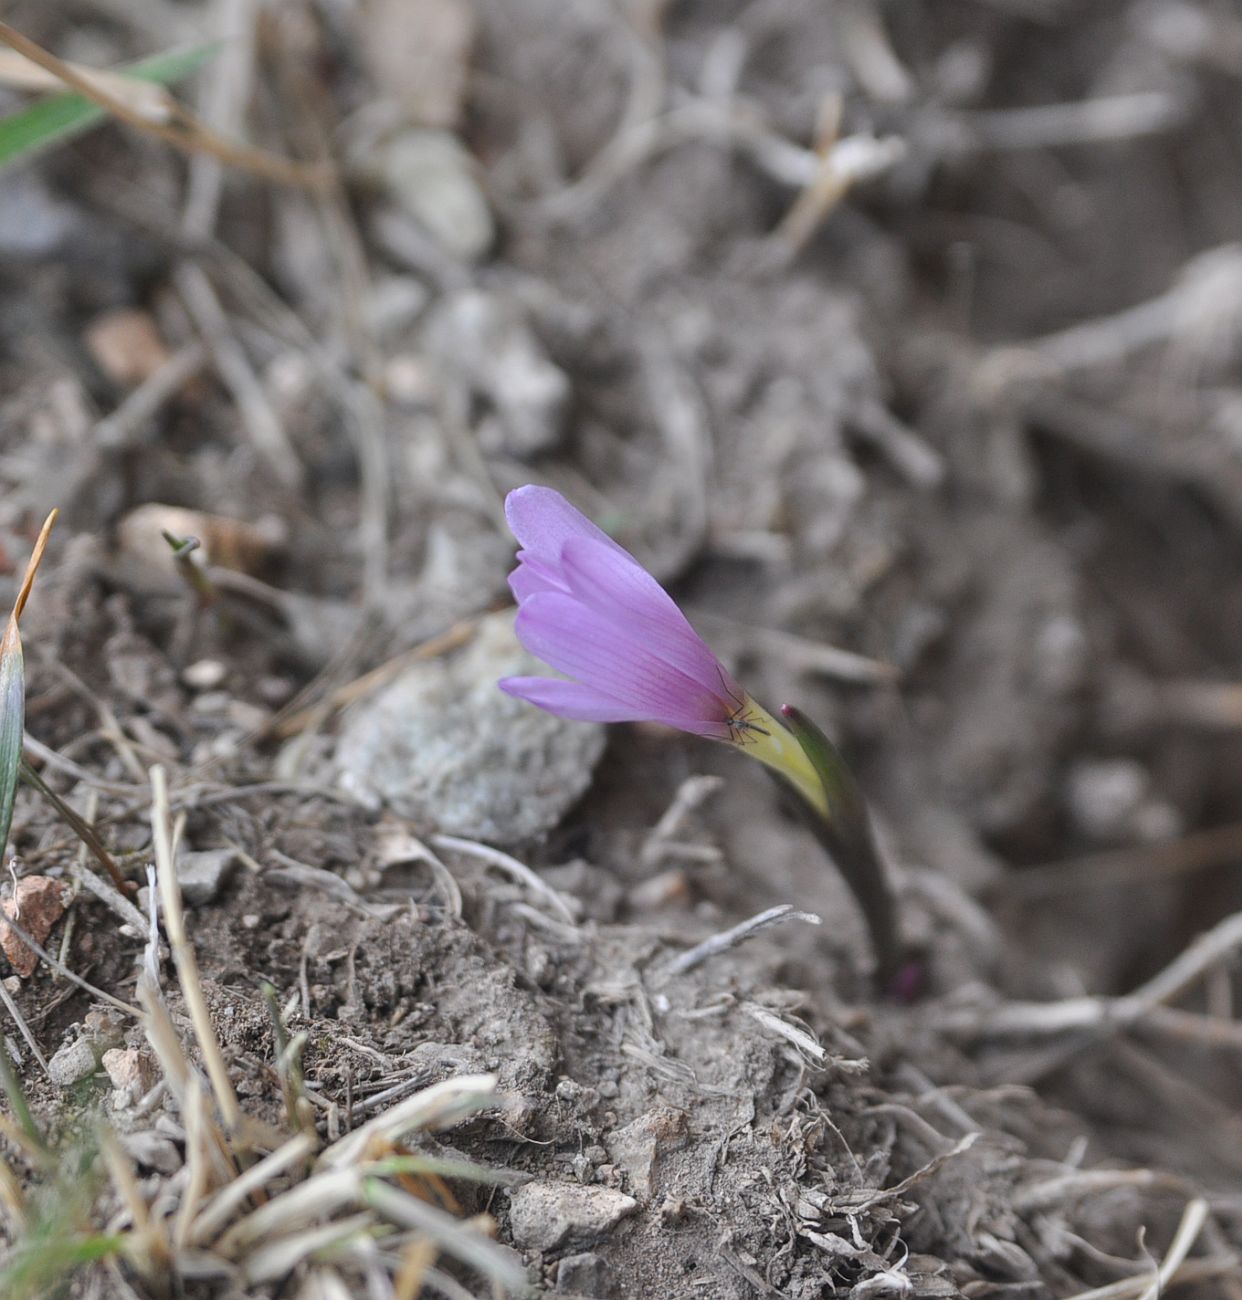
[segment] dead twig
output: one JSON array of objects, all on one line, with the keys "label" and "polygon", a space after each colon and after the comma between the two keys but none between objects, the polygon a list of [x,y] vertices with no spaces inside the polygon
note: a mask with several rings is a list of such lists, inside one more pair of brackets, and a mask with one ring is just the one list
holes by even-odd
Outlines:
[{"label": "dead twig", "polygon": [[162,766],[155,765],[150,772],[152,792],[151,820],[157,881],[165,928],[185,1002],[221,1114],[228,1129],[234,1132],[240,1123],[242,1112],[211,1021],[194,951],[185,931],[181,894],[176,875],[174,847],[166,776]]},{"label": "dead twig", "polygon": [[[356,702],[377,690],[398,676],[410,665],[440,656],[460,647],[472,638],[478,626],[478,618],[462,621],[380,665],[376,668],[331,692],[325,700],[330,710],[334,711]],[[295,735],[320,716],[322,704],[280,713],[269,725],[268,735],[282,739]]]},{"label": "dead twig", "polygon": [[1182,875],[1242,860],[1242,823],[1233,823],[1194,833],[1176,841],[1111,850],[1054,863],[1026,868],[1008,874],[998,887],[1006,898],[1035,899],[1064,892],[1104,887],[1136,880],[1147,880]]},{"label": "dead twig", "polygon": [[310,188],[319,188],[326,183],[330,174],[320,166],[310,166],[225,139],[198,120],[169,96],[169,118],[165,121],[155,120],[134,106],[128,98],[116,95],[92,73],[85,73],[55,56],[4,22],[0,22],[0,41],[117,119],[189,153],[210,153],[224,163],[250,172],[271,181]]},{"label": "dead twig", "polygon": [[46,1075],[50,1078],[48,1062],[24,1017],[5,985],[4,981],[0,980],[0,998],[35,1058]]},{"label": "dead twig", "polygon": [[208,350],[220,377],[231,393],[256,449],[285,488],[297,491],[303,479],[303,467],[289,438],[275,413],[245,352],[232,331],[220,300],[205,271],[196,263],[184,262],[173,272],[173,279],[181,298]]},{"label": "dead twig", "polygon": [[577,919],[573,910],[563,896],[544,881],[530,868],[508,854],[484,844],[454,836],[438,834],[431,837],[431,841],[437,848],[448,849],[477,859],[495,867],[529,889],[548,903],[550,907],[564,923],[571,927],[576,927]]},{"label": "dead twig", "polygon": [[795,909],[792,905],[786,904],[768,909],[723,932],[716,934],[669,962],[659,973],[666,978],[683,975],[704,962],[736,947],[761,931],[774,925],[795,921],[816,925],[822,924],[821,918],[815,914]]},{"label": "dead twig", "polygon": [[674,841],[686,819],[724,784],[720,777],[705,775],[696,775],[688,778],[681,783],[672,801],[645,840],[639,855],[640,866],[649,871],[655,869],[662,861],[680,848]]}]

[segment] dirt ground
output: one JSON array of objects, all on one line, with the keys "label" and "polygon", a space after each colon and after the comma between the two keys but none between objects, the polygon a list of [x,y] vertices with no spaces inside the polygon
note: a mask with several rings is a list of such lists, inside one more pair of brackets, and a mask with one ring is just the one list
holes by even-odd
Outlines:
[{"label": "dirt ground", "polygon": [[[15,0],[4,20],[59,58],[97,68],[220,39],[178,96],[222,138],[264,151],[229,162],[114,122],[0,175],[0,564],[13,591],[46,511],[62,512],[25,617],[28,757],[51,788],[92,823],[136,893],[121,895],[41,793],[18,793],[6,898],[27,878],[69,900],[31,974],[5,968],[5,1038],[41,1140],[31,1139],[9,1089],[0,1134],[0,1279],[13,1297],[389,1297],[535,1294],[598,1297],[1242,1298],[1242,1027],[1236,1015],[1242,904],[1242,17],[1232,0],[828,0],[58,0]],[[563,723],[499,694],[494,681],[523,662],[510,628],[503,494],[528,481],[556,486],[649,565],[756,699],[798,705],[835,735],[867,794],[925,985],[912,1000],[876,993],[864,924],[846,886],[757,769],[726,748],[654,727]],[[364,1123],[471,1087],[488,1096],[393,1140],[407,1217],[302,1194]],[[151,865],[170,822],[196,976],[170,928],[150,937]],[[784,915],[686,959],[695,946],[780,905]],[[254,1163],[296,1138],[306,1148],[262,1184]],[[193,1003],[196,984],[221,1049],[218,1074]],[[202,542],[180,569],[160,531]]]}]

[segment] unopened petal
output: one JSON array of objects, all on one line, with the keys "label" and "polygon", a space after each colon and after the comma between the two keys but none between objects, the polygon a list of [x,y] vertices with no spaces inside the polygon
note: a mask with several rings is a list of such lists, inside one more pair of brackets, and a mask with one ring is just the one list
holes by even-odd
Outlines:
[{"label": "unopened petal", "polygon": [[519,564],[509,576],[508,581],[513,594],[519,605],[537,591],[566,591],[567,586],[558,569],[541,561],[525,550],[518,553]]},{"label": "unopened petal", "polygon": [[663,722],[686,730],[701,731],[706,727],[716,728],[729,714],[720,697],[646,646],[626,625],[604,615],[572,596],[554,592],[537,592],[522,605],[516,621],[517,635],[527,650],[550,666],[634,710],[634,716]]},{"label": "unopened petal", "polygon": [[558,716],[576,721],[619,722],[640,720],[647,715],[598,692],[596,688],[577,682],[552,678],[531,676],[504,678],[498,683],[501,690],[512,696],[522,699]]},{"label": "unopened petal", "polygon": [[558,563],[562,547],[572,537],[589,537],[601,542],[623,555],[629,554],[554,489],[535,485],[527,485],[509,492],[505,502],[505,514],[511,530],[522,547],[536,557],[554,565]]},{"label": "unopened petal", "polygon": [[741,705],[742,693],[704,641],[700,638],[671,597],[649,573],[629,557],[586,537],[568,540],[562,551],[562,574],[568,589],[593,611],[631,630],[651,652],[683,673],[719,699],[725,711]]}]

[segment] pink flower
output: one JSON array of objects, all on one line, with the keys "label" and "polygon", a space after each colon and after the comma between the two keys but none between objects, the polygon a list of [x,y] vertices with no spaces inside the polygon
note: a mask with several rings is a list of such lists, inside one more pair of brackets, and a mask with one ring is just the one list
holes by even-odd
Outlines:
[{"label": "pink flower", "polygon": [[509,582],[519,605],[516,632],[527,651],[573,680],[514,676],[500,681],[501,690],[565,718],[603,722],[652,720],[699,735],[742,743],[753,726],[752,703],[656,580],[636,560],[553,489],[529,485],[509,493],[505,506],[508,522],[521,547]]},{"label": "pink flower", "polygon": [[640,564],[553,489],[527,485],[508,494],[505,515],[521,547],[510,584],[518,603],[516,635],[529,652],[571,680],[517,676],[500,680],[500,689],[559,716],[587,722],[652,721],[743,747],[800,796],[820,840],[837,861],[861,905],[871,931],[881,978],[889,982],[901,971],[904,958],[892,890],[884,875],[863,797],[840,756],[825,735],[799,711],[786,705],[780,721],[767,712],[734,680],[655,579]]}]

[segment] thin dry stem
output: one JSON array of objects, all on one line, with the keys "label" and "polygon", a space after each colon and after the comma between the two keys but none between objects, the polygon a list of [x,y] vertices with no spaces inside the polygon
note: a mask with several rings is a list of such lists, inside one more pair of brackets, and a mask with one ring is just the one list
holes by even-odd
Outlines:
[{"label": "thin dry stem", "polygon": [[174,283],[211,356],[221,379],[230,391],[256,449],[286,488],[296,490],[303,480],[303,467],[245,352],[233,334],[219,297],[204,270],[193,262],[184,262],[174,273]]},{"label": "thin dry stem", "polygon": [[1174,1238],[1155,1278],[1139,1300],[1159,1300],[1186,1258],[1203,1228],[1208,1216],[1208,1202],[1202,1198],[1196,1198],[1187,1205]]},{"label": "thin dry stem", "polygon": [[86,74],[52,54],[6,23],[0,21],[0,40],[120,121],[187,152],[212,154],[225,164],[245,170],[271,181],[314,189],[324,185],[331,174],[324,167],[306,165],[225,139],[200,122],[173,100],[171,121],[165,123],[153,121],[100,83],[92,74]]},{"label": "thin dry stem", "polygon": [[166,777],[162,765],[151,768],[152,801],[151,818],[159,893],[170,947],[177,969],[179,981],[214,1093],[226,1126],[235,1132],[242,1118],[241,1108],[212,1025],[193,948],[186,935],[181,895],[176,875]]},{"label": "thin dry stem", "polygon": [[[479,622],[476,618],[458,622],[445,631],[394,657],[376,668],[333,691],[327,698],[331,710],[343,708],[364,698],[398,676],[410,665],[440,656],[460,647],[472,638]],[[316,705],[278,716],[269,727],[269,735],[279,739],[291,737],[321,718],[321,706]]]},{"label": "thin dry stem", "polygon": [[[130,103],[135,111],[156,122],[167,122],[172,116],[174,102],[165,87],[127,75],[92,69],[78,64],[68,63],[79,76],[94,83],[104,91]],[[65,88],[61,78],[15,51],[0,51],[0,83],[23,90],[43,92],[61,92]]]},{"label": "thin dry stem", "polygon": [[213,1239],[247,1200],[286,1171],[312,1156],[317,1145],[317,1137],[311,1132],[301,1132],[230,1182],[202,1207],[190,1228],[186,1238],[188,1245],[200,1245]]},{"label": "thin dry stem", "polygon": [[677,957],[664,968],[663,974],[667,977],[682,975],[709,959],[736,947],[762,930],[774,925],[795,921],[816,925],[822,924],[821,918],[815,914],[795,909],[791,904],[783,904],[766,910],[721,933],[714,935]]},{"label": "thin dry stem", "polygon": [[96,998],[109,1004],[137,1019],[141,1017],[139,1009],[90,983],[75,973],[38,943],[15,919],[5,917],[4,922],[17,936],[30,949],[53,970]]},{"label": "thin dry stem", "polygon": [[[46,550],[51,531],[59,515],[59,509],[53,509],[48,515],[41,529],[30,558],[15,601],[11,617],[14,623],[19,622],[31,591],[38,570]],[[0,28],[4,27],[4,23],[0,23]]]},{"label": "thin dry stem", "polygon": [[533,870],[510,855],[490,846],[456,836],[438,834],[431,837],[432,843],[438,848],[446,849],[472,857],[496,867],[543,899],[562,921],[572,927],[576,926],[577,918],[565,898],[537,875]]},{"label": "thin dry stem", "polygon": [[[2,981],[0,981],[0,998],[44,1073],[50,1077],[48,1062],[23,1015]],[[1,932],[4,923],[0,923]]]}]

